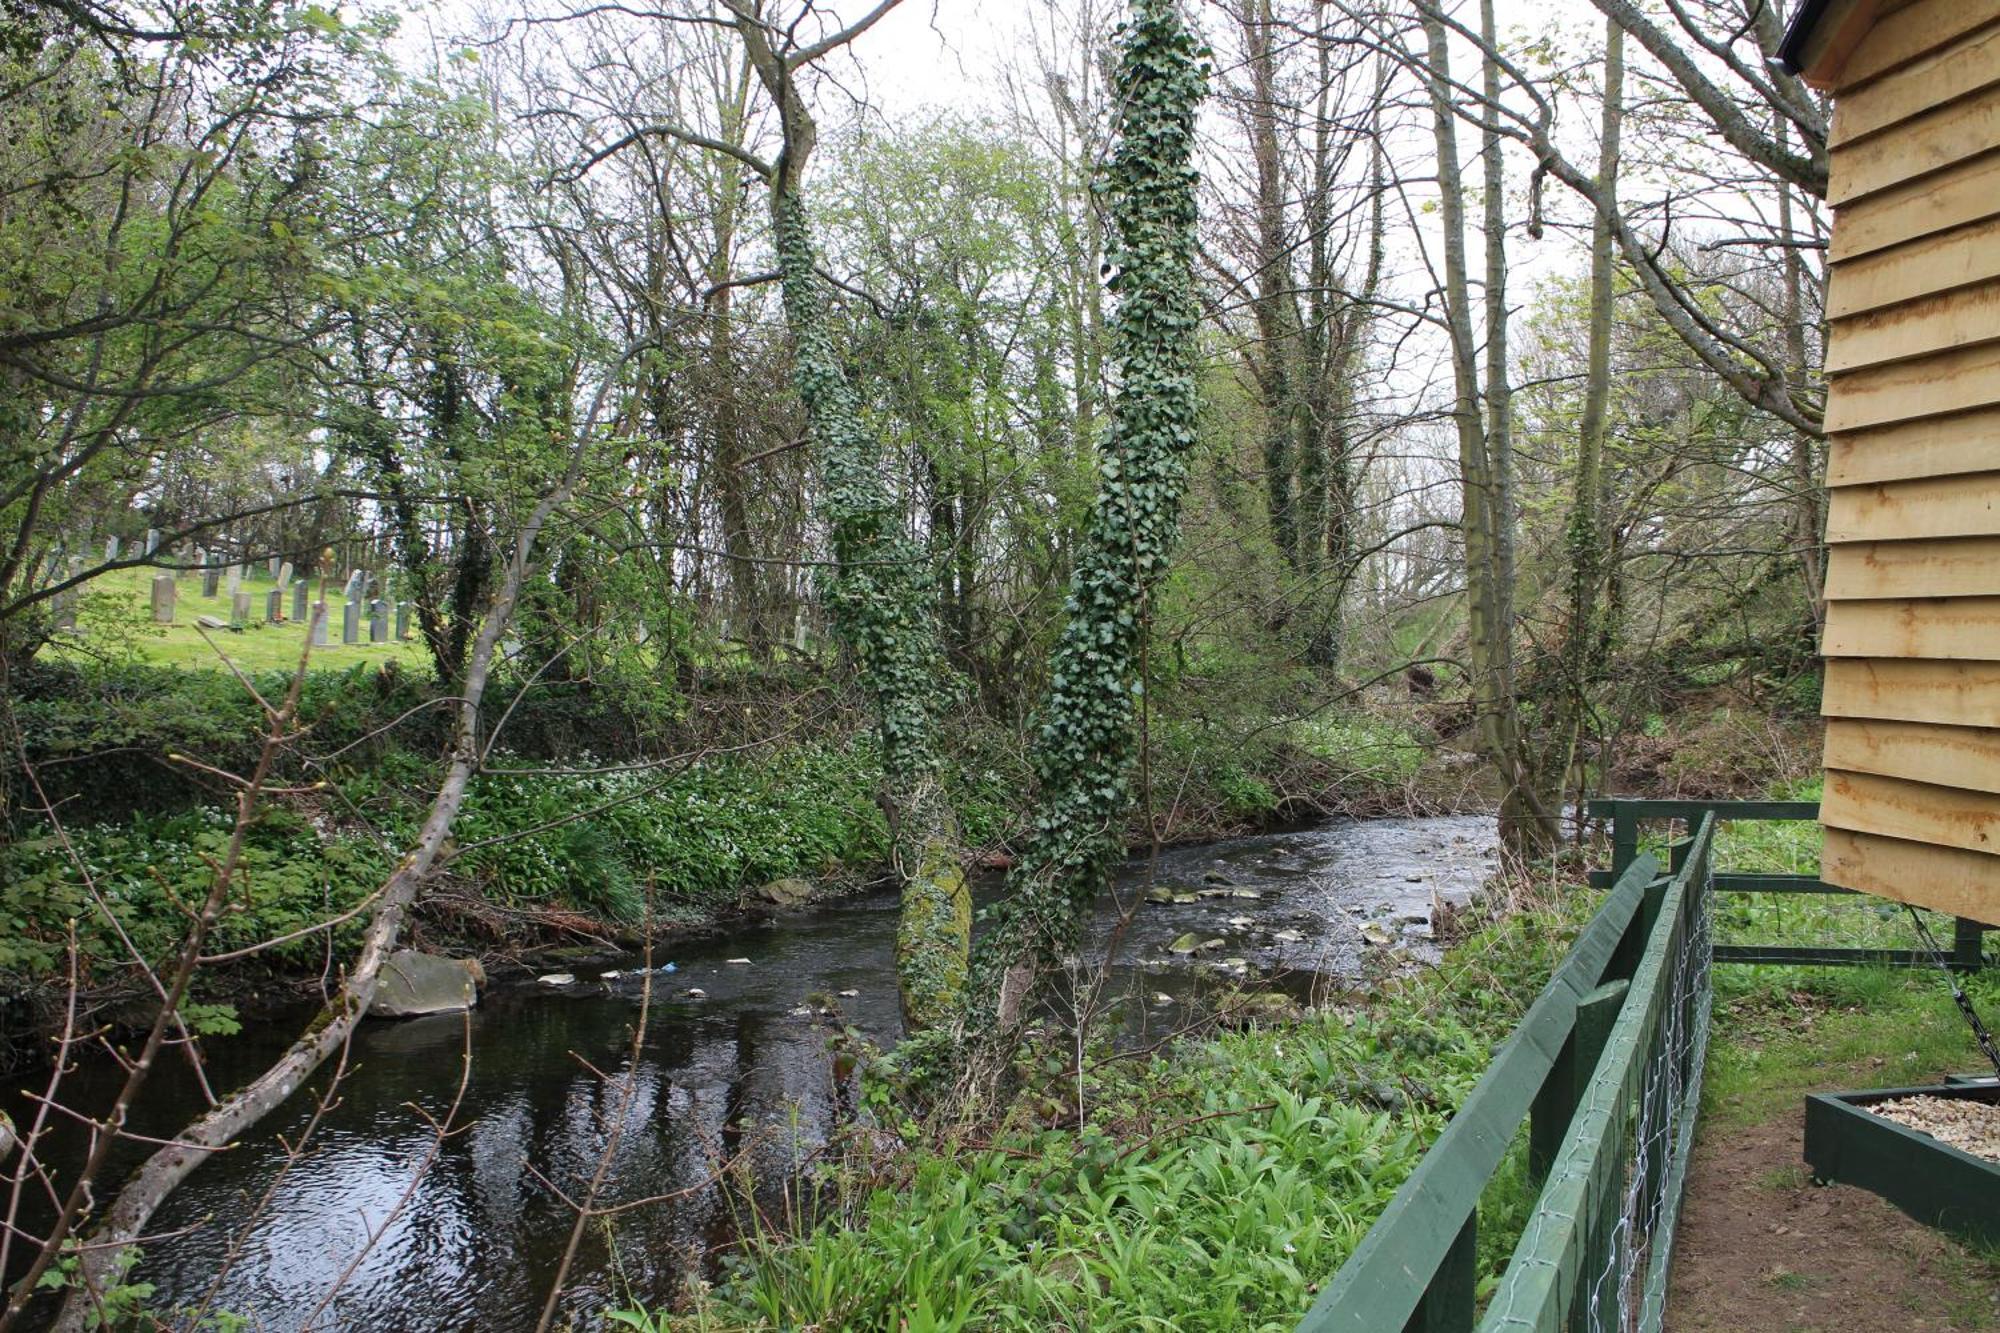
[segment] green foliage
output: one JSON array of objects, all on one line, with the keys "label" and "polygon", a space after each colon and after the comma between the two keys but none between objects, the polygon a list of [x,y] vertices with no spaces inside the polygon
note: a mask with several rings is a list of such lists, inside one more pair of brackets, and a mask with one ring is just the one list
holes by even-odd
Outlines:
[{"label": "green foliage", "polygon": [[[88,882],[58,838],[44,830],[0,851],[0,973],[45,977],[66,969],[66,926],[76,922],[79,972],[86,982],[107,980],[132,961],[117,933],[121,929],[146,961],[156,966],[169,956],[185,931],[189,913],[207,897],[233,825],[223,810],[210,808],[166,816],[139,816],[126,825],[88,825],[67,830],[68,841],[88,875]],[[278,808],[265,813],[248,831],[225,913],[211,937],[213,950],[235,949],[319,923],[355,905],[388,869],[388,858],[374,842],[349,835],[323,836],[298,816]],[[323,955],[324,939],[315,933],[279,946],[269,955],[276,962],[306,962]],[[201,1017],[218,1031],[233,1019],[218,1008]],[[349,922],[335,936],[349,941],[360,926]]]},{"label": "green foliage", "polygon": [[643,918],[649,886],[656,915],[671,917],[731,900],[741,886],[792,875],[817,875],[879,857],[886,837],[880,814],[865,794],[873,788],[874,753],[863,748],[800,747],[768,763],[706,763],[667,777],[644,771],[586,775],[486,776],[474,782],[456,829],[458,871],[472,875],[497,899],[515,903],[565,905],[630,925]]}]

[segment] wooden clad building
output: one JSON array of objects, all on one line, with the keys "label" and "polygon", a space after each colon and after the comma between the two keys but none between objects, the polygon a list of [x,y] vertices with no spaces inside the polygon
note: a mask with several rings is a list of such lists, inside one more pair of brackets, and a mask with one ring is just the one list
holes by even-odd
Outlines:
[{"label": "wooden clad building", "polygon": [[1827,317],[1829,541],[1824,639],[1826,725],[1823,880],[1989,923],[2000,923],[2000,0],[1806,0],[1787,34],[1782,58],[1811,83],[1834,94],[1828,199],[1833,211]]}]

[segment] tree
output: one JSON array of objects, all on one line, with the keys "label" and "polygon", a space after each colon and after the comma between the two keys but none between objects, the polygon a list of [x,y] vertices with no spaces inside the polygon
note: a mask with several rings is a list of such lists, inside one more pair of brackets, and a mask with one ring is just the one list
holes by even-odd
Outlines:
[{"label": "tree", "polygon": [[[247,538],[275,512],[312,503],[311,468],[271,469],[278,493],[244,501],[240,489],[175,486],[179,468],[230,432],[293,423],[303,351],[326,327],[311,281],[326,250],[341,241],[321,224],[330,200],[323,140],[352,114],[345,84],[366,82],[374,70],[378,25],[347,26],[321,11],[240,10],[225,23],[191,15],[200,31],[160,30],[111,6],[57,5],[12,16],[8,33],[29,43],[0,53],[0,117],[12,191],[0,234],[0,664],[27,659],[47,637],[49,602],[108,570],[172,558],[142,549],[141,530],[158,528],[163,548],[185,541],[230,546],[234,560],[254,554]],[[127,539],[116,559],[79,548],[93,530]]]},{"label": "tree", "polygon": [[1022,1021],[1026,1003],[1045,966],[1075,947],[1084,921],[1124,848],[1121,829],[1131,802],[1150,597],[1169,567],[1198,417],[1197,304],[1192,267],[1196,227],[1195,116],[1208,76],[1196,38],[1183,24],[1175,0],[1135,0],[1120,44],[1115,147],[1097,187],[1112,221],[1113,359],[1119,372],[1111,426],[1098,448],[1098,492],[1078,551],[1033,753],[1036,782],[1033,817],[968,992],[968,1027],[989,1050],[1004,1049]]}]

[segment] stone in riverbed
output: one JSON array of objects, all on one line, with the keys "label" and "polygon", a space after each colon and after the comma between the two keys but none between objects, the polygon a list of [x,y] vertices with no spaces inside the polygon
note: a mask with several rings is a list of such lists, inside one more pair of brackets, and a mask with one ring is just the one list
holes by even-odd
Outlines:
[{"label": "stone in riverbed", "polygon": [[1361,937],[1367,944],[1378,947],[1385,947],[1393,942],[1395,934],[1387,925],[1380,921],[1372,920],[1363,923],[1359,929]]},{"label": "stone in riverbed", "polygon": [[1176,895],[1172,889],[1164,886],[1156,886],[1147,890],[1144,898],[1147,903],[1158,905],[1171,905],[1176,900]]},{"label": "stone in riverbed", "polygon": [[816,887],[811,881],[796,877],[787,877],[770,881],[752,890],[750,896],[759,901],[777,907],[795,907],[811,900],[817,893]]},{"label": "stone in riverbed", "polygon": [[1169,952],[1182,955],[1191,954],[1201,947],[1198,937],[1192,932],[1188,932],[1175,939],[1168,947]]},{"label": "stone in riverbed", "polygon": [[370,1015],[385,1017],[410,1017],[471,1009],[477,1002],[476,964],[403,949],[393,954],[384,966],[379,983],[369,1008]]}]

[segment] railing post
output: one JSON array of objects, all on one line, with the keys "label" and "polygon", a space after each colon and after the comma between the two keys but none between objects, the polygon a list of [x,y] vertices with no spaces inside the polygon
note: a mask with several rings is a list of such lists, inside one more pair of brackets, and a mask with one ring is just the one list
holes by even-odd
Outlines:
[{"label": "railing post", "polygon": [[1612,805],[1613,813],[1612,875],[1614,883],[1637,856],[1638,834],[1637,821],[1629,806],[1624,801],[1613,801]]},{"label": "railing post", "polygon": [[1476,1309],[1477,1267],[1477,1210],[1475,1206],[1437,1269],[1423,1298],[1404,1326],[1403,1333],[1471,1333]]},{"label": "railing post", "polygon": [[1628,980],[1618,979],[1603,983],[1578,1002],[1574,1027],[1533,1104],[1530,1121],[1529,1163],[1532,1179],[1543,1180],[1556,1156],[1582,1096],[1590,1082],[1630,985]]},{"label": "railing post", "polygon": [[1955,920],[1953,959],[1954,966],[1962,970],[1975,971],[1983,967],[1982,944],[1983,933],[1987,928],[1983,923],[1958,916]]}]

